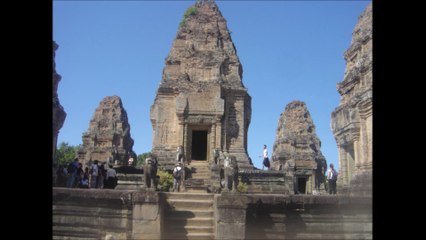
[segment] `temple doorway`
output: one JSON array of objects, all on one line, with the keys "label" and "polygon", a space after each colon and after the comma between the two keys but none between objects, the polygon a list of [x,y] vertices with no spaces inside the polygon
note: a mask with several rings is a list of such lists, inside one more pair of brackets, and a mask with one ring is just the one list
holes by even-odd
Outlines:
[{"label": "temple doorway", "polygon": [[307,178],[305,177],[298,177],[297,180],[297,193],[300,194],[306,194],[306,188]]},{"label": "temple doorway", "polygon": [[207,149],[208,131],[192,131],[192,135],[191,154],[191,159],[194,160],[207,160]]}]

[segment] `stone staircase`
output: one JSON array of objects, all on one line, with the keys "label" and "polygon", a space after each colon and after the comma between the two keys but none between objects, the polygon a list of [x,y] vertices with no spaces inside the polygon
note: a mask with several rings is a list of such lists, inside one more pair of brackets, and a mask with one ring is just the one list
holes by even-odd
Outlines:
[{"label": "stone staircase", "polygon": [[173,193],[165,193],[165,197],[167,202],[168,207],[166,211],[164,223],[165,229],[162,239],[214,239],[214,211],[213,209],[214,195],[207,193]]},{"label": "stone staircase", "polygon": [[192,177],[189,179],[185,180],[185,188],[187,192],[195,192],[206,193],[208,188],[210,184],[211,172],[209,165],[206,161],[197,161],[193,160],[190,165],[186,166],[191,169],[191,173]]}]

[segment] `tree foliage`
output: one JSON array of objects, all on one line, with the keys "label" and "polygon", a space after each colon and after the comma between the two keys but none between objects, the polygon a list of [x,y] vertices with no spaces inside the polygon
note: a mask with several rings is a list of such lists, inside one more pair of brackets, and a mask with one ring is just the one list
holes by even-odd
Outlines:
[{"label": "tree foliage", "polygon": [[62,165],[67,164],[73,161],[73,159],[77,157],[77,151],[79,147],[80,146],[74,146],[70,145],[66,142],[61,142],[59,145],[59,146],[56,151],[55,156],[59,165]]},{"label": "tree foliage", "polygon": [[169,173],[166,171],[159,171],[161,170],[157,171],[157,175],[160,177],[159,182],[160,188],[161,186],[161,191],[165,191],[166,192],[170,191],[170,190],[173,186],[174,179],[173,175]]},{"label": "tree foliage", "polygon": [[137,166],[141,166],[144,165],[145,159],[152,153],[150,152],[144,152],[146,153],[139,154],[137,157]]},{"label": "tree foliage", "polygon": [[188,17],[192,15],[196,15],[197,13],[197,8],[195,6],[191,6],[193,7],[188,8],[186,12],[185,11],[184,16],[182,20],[179,25],[180,28],[182,28],[185,24]]}]

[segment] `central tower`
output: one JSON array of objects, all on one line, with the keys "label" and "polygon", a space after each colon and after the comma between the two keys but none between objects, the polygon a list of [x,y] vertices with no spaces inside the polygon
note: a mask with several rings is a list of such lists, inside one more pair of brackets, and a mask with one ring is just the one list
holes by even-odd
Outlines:
[{"label": "central tower", "polygon": [[151,109],[150,116],[153,129],[153,147],[152,152],[158,157],[159,163],[162,167],[171,168],[175,162],[176,150],[178,146],[183,146],[186,160],[213,162],[213,150],[217,148],[236,157],[240,168],[253,168],[249,161],[247,153],[247,134],[251,116],[251,98],[243,84],[242,79],[243,70],[227,27],[226,22],[214,1],[199,1],[188,9],[179,25],[179,29],[171,50],[165,61],[161,82]]}]

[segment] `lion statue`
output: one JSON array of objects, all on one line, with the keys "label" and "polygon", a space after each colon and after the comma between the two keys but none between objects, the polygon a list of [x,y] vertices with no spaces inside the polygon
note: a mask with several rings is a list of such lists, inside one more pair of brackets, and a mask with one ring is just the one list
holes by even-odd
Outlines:
[{"label": "lion statue", "polygon": [[214,159],[214,164],[220,164],[220,150],[217,148],[216,147],[213,151]]},{"label": "lion statue", "polygon": [[145,159],[144,170],[144,175],[145,185],[147,188],[151,188],[152,185],[156,190],[158,184],[156,175],[157,173],[157,158],[151,155]]},{"label": "lion statue", "polygon": [[224,178],[225,182],[224,187],[224,191],[228,191],[230,190],[234,192],[237,191],[238,177],[238,167],[236,159],[236,157],[231,155],[232,156],[227,155],[225,158],[224,163]]},{"label": "lion statue", "polygon": [[178,145],[176,152],[177,152],[176,157],[176,161],[179,162],[183,163],[184,159],[184,149],[182,145],[180,145],[179,147]]}]

